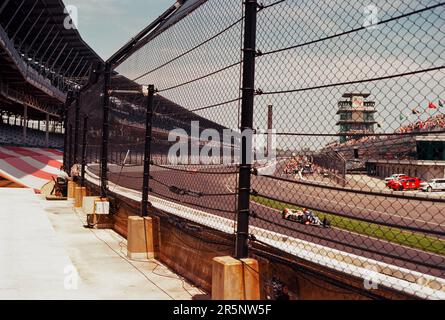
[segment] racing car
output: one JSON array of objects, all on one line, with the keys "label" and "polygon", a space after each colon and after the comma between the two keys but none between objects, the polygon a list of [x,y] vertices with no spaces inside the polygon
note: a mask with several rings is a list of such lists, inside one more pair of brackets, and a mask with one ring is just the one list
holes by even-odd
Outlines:
[{"label": "racing car", "polygon": [[327,218],[323,218],[323,220],[321,220],[309,210],[305,208],[303,210],[299,210],[295,211],[295,212],[288,208],[285,208],[282,212],[282,218],[286,220],[294,221],[305,225],[322,226],[326,228],[330,227],[330,223],[328,219]]}]

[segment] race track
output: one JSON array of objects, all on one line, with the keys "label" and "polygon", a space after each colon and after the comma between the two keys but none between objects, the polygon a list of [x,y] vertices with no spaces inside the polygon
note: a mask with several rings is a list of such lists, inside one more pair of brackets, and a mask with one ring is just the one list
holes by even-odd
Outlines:
[{"label": "race track", "polygon": [[[328,189],[321,186],[282,181],[260,176],[252,176],[252,188],[260,194],[323,211],[332,212],[403,226],[419,228],[427,232],[445,232],[444,220],[445,203],[429,199],[416,199],[390,196],[385,194],[359,194],[351,190]],[[445,278],[445,256],[420,250],[338,228],[325,228],[303,225],[282,219],[281,212],[253,201],[250,208],[257,214],[249,220],[252,225],[325,246],[428,274]],[[150,186],[154,195],[230,219],[236,219],[236,196],[237,176],[234,172],[234,168],[224,168],[220,167],[202,169],[172,170],[151,165],[151,175]],[[142,167],[124,167],[110,166],[109,181],[128,188],[140,191],[142,187]],[[99,170],[97,165],[91,165],[88,169],[97,174]],[[192,191],[187,194],[180,194],[182,190]]]}]

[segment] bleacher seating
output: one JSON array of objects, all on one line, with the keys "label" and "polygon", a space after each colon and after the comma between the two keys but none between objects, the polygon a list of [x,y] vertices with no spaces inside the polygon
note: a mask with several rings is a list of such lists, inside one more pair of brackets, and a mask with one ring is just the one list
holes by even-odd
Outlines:
[{"label": "bleacher seating", "polygon": [[[25,142],[23,139],[23,127],[19,126],[0,123],[0,144],[7,145],[21,146],[34,147],[46,147],[45,138],[45,132],[38,130],[27,128],[27,138]],[[49,133],[49,147],[52,148],[59,148],[59,149],[63,147],[63,135],[58,133]]]}]

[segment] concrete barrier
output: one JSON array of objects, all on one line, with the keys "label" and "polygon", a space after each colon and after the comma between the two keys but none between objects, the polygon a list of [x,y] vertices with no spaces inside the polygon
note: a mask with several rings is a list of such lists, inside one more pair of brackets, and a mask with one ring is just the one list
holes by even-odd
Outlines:
[{"label": "concrete barrier", "polygon": [[258,261],[251,259],[244,259],[238,260],[229,256],[222,257],[217,257],[213,258],[212,271],[212,300],[260,300],[259,274]]},{"label": "concrete barrier", "polygon": [[76,183],[73,181],[68,181],[68,185],[67,192],[68,190],[67,195],[68,199],[74,199],[75,197],[75,193]]},{"label": "concrete barrier", "polygon": [[147,217],[130,216],[128,219],[127,251],[128,258],[133,259],[149,259],[154,258],[154,242],[153,221],[151,217]]},{"label": "concrete barrier", "polygon": [[100,197],[96,196],[84,196],[82,200],[82,209],[85,214],[93,214],[94,212],[94,206],[95,202],[100,200]]},{"label": "concrete barrier", "polygon": [[86,195],[86,188],[84,187],[75,187],[74,198],[74,204],[75,208],[79,208],[82,207],[83,199]]}]

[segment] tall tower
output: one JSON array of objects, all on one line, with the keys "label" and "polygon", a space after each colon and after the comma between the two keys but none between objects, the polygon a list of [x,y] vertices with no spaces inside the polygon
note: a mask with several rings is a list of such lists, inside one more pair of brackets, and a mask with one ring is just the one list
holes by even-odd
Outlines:
[{"label": "tall tower", "polygon": [[352,139],[357,139],[367,134],[375,132],[375,124],[377,124],[374,115],[376,112],[374,101],[365,101],[371,95],[367,93],[346,93],[341,97],[346,100],[339,101],[338,106],[339,108],[337,112],[340,118],[336,125],[339,126],[339,132],[342,134],[346,134],[340,137],[340,142],[345,142]]}]

